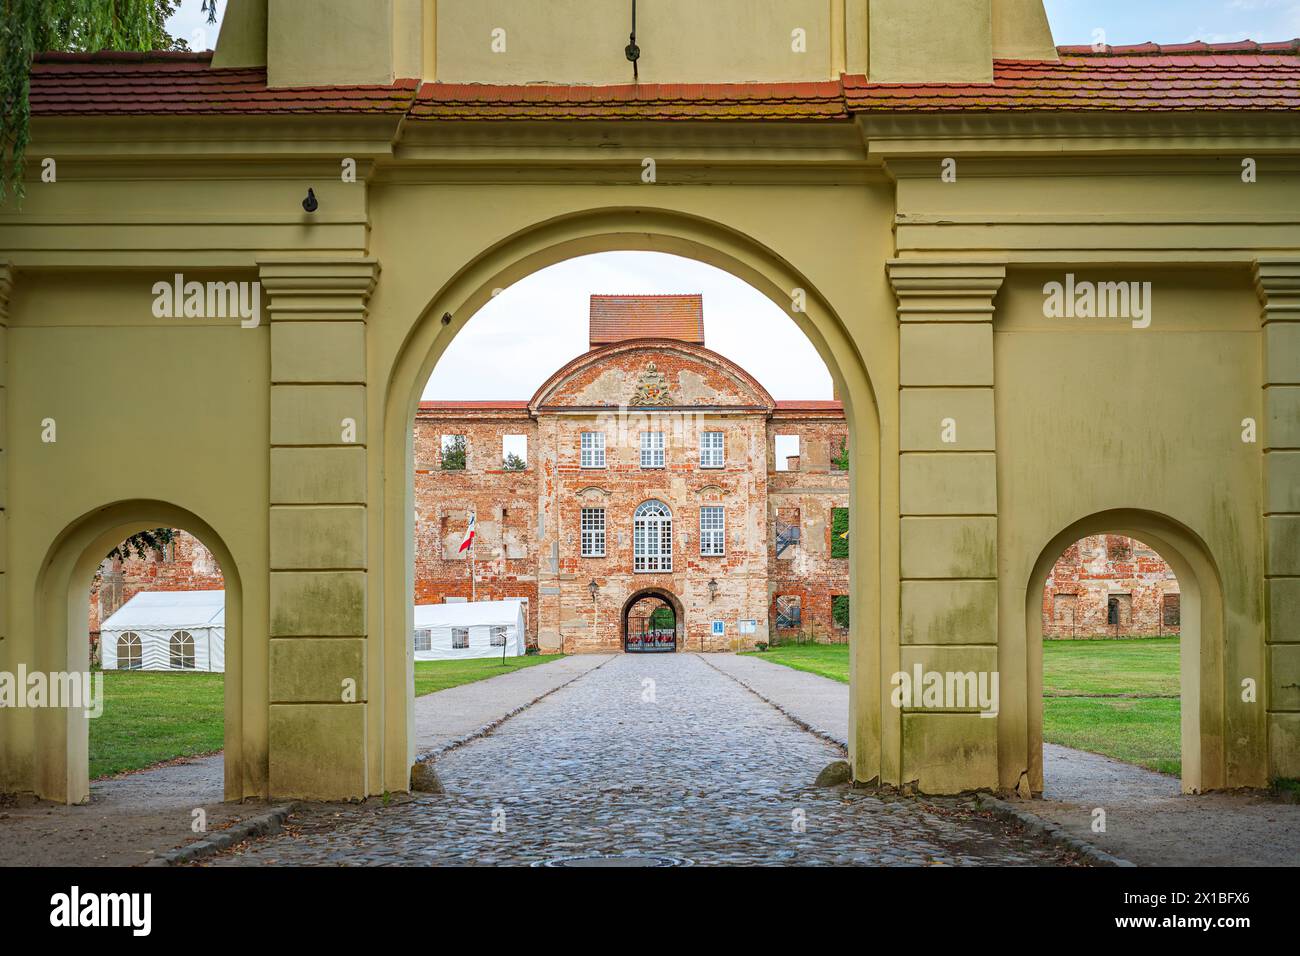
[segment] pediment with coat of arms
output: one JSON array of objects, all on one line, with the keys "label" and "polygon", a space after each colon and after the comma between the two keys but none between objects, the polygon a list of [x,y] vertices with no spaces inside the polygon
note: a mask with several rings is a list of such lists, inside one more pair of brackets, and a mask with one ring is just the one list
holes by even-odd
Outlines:
[{"label": "pediment with coat of arms", "polygon": [[656,364],[652,361],[648,365],[638,380],[634,394],[630,404],[634,406],[666,406],[672,404],[669,381],[665,375],[657,369]]}]

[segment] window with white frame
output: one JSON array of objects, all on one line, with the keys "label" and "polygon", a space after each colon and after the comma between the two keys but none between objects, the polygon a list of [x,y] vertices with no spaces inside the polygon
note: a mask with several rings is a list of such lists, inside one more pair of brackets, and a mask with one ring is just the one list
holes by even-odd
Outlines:
[{"label": "window with white frame", "polygon": [[118,670],[137,670],[142,669],[142,642],[140,636],[132,632],[126,632],[119,637],[117,645],[118,663]]},{"label": "window with white frame", "polygon": [[717,431],[710,431],[701,433],[700,463],[702,468],[722,468],[724,464],[724,445],[723,432]]},{"label": "window with white frame", "polygon": [[640,463],[642,468],[665,468],[664,433],[660,431],[655,432],[642,432],[640,438]]},{"label": "window with white frame", "polygon": [[493,625],[490,629],[490,645],[494,647],[504,647],[506,643],[506,627],[501,625]]},{"label": "window with white frame", "polygon": [[606,525],[604,508],[582,508],[580,525],[581,535],[581,557],[604,557],[606,553]]},{"label": "window with white frame", "polygon": [[660,501],[647,501],[638,507],[634,515],[634,572],[670,572],[672,568],[672,518],[670,509]]},{"label": "window with white frame", "polygon": [[725,508],[721,506],[702,506],[700,510],[700,555],[705,556],[723,556],[725,552]]},{"label": "window with white frame", "polygon": [[432,650],[432,629],[424,628],[414,630],[414,650],[417,652],[427,652]]},{"label": "window with white frame", "polygon": [[581,432],[580,464],[581,468],[606,468],[606,437],[604,432]]},{"label": "window with white frame", "polygon": [[458,628],[454,627],[451,629],[452,645],[453,649],[467,649],[469,646],[469,628]]},{"label": "window with white frame", "polygon": [[193,636],[187,631],[177,631],[170,637],[170,665],[172,669],[195,669],[195,644]]}]

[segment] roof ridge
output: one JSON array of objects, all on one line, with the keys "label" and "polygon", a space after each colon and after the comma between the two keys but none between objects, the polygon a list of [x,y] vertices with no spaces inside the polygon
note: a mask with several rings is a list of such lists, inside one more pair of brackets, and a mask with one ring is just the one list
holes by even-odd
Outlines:
[{"label": "roof ridge", "polygon": [[1159,44],[1152,41],[1136,44],[1113,46],[1108,44],[1088,45],[1062,45],[1057,47],[1058,53],[1075,57],[1082,56],[1133,56],[1138,55],[1161,56],[1188,54],[1221,53],[1263,53],[1300,52],[1300,38],[1281,41],[1273,41],[1261,43],[1251,40],[1214,43],[1199,41],[1177,44]]},{"label": "roof ridge", "polygon": [[101,50],[92,52],[72,51],[42,51],[34,54],[33,63],[45,63],[153,62],[211,62],[214,51],[172,51],[168,50],[132,51]]}]

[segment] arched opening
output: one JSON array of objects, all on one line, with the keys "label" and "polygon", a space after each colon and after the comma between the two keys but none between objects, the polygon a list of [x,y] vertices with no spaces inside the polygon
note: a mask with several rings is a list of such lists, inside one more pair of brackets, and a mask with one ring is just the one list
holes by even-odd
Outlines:
[{"label": "arched opening", "polygon": [[[1122,725],[1125,711],[1132,715],[1140,692],[1149,696],[1146,730],[1112,727],[1111,749],[1125,750],[1130,758],[1147,749],[1147,766],[1160,770],[1160,739],[1166,754],[1174,751],[1170,692],[1176,688],[1177,749],[1182,792],[1191,794],[1224,786],[1223,719],[1223,601],[1219,574],[1202,541],[1193,532],[1169,518],[1147,512],[1119,510],[1091,516],[1063,530],[1042,552],[1031,575],[1026,604],[1030,788],[1042,793],[1046,776],[1043,757],[1045,670],[1051,675],[1047,690],[1057,692],[1064,684],[1091,694],[1130,694],[1129,698],[1096,696],[1091,702],[1068,704],[1051,701],[1060,716],[1054,734],[1070,723],[1083,741],[1108,719]],[[1079,558],[1080,541],[1089,550],[1082,559],[1091,561],[1099,592],[1085,597],[1087,585],[1055,580],[1053,569],[1068,571]],[[1088,646],[1055,645],[1045,653],[1044,640],[1100,636],[1109,643],[1110,659],[1087,663]],[[1145,576],[1134,572],[1143,553],[1149,554]],[[1143,587],[1136,616],[1132,604],[1138,582]],[[1145,644],[1121,642],[1134,629]]]},{"label": "arched opening", "polygon": [[688,650],[681,642],[685,631],[685,611],[674,594],[658,589],[647,589],[631,594],[623,605],[620,623],[620,636],[623,649],[628,653],[672,653],[678,650]]},{"label": "arched opening", "polygon": [[[1181,776],[1181,685],[1178,642],[1181,629],[1181,592],[1176,574],[1157,552],[1138,539],[1114,534],[1088,536],[1070,545],[1052,567],[1042,596],[1044,791],[1050,798],[1065,782],[1092,767],[1094,775],[1108,764],[1080,757],[1080,750],[1177,777]],[[1154,787],[1160,786],[1159,778],[1134,775]]]},{"label": "arched opening", "polygon": [[[145,768],[176,757],[223,751],[195,781],[197,803],[246,796],[242,707],[242,588],[233,557],[214,530],[194,514],[161,502],[139,501],[122,503],[88,514],[65,530],[47,556],[36,593],[47,596],[37,610],[43,670],[91,674],[103,679],[102,714],[80,708],[51,709],[38,714],[38,736],[48,734],[64,741],[62,748],[37,747],[42,793],[61,794],[68,804],[88,801],[92,777]],[[209,555],[220,590],[167,590],[167,574],[143,567],[153,560],[150,547],[129,556],[121,550],[125,542],[151,538],[159,528],[180,533],[172,540],[195,543]]]},{"label": "arched opening", "polygon": [[88,598],[92,665],[102,670],[105,696],[102,715],[89,723],[89,771],[92,782],[117,774],[142,770],[177,760],[188,760],[187,784],[197,805],[223,798],[224,696],[226,627],[225,614],[225,577],[216,556],[198,539],[182,529],[153,528],[118,543],[96,569]]},{"label": "arched opening", "polygon": [[[611,209],[556,218],[512,236],[470,262],[434,295],[402,348],[391,377],[385,425],[385,539],[405,548],[406,581],[400,585],[391,578],[384,596],[385,646],[373,669],[384,674],[385,691],[371,696],[371,707],[381,708],[387,746],[382,778],[390,785],[404,785],[410,760],[413,719],[409,641],[412,605],[418,600],[415,537],[410,526],[417,510],[412,478],[417,468],[418,449],[411,434],[425,382],[457,333],[495,294],[545,267],[589,254],[617,250],[668,253],[717,267],[749,284],[786,313],[811,343],[830,373],[853,442],[849,452],[848,500],[862,504],[851,509],[852,534],[862,545],[847,566],[848,592],[858,595],[859,607],[879,607],[878,543],[879,539],[879,420],[866,366],[834,310],[789,262],[724,226],[691,217],[643,209]],[[880,748],[879,621],[865,614],[855,618],[850,710],[856,772],[862,780],[879,776]],[[591,621],[599,620],[607,600],[604,580],[578,575],[590,593]],[[712,574],[703,603],[727,584],[724,574]],[[575,542],[582,532],[614,534],[613,526],[582,528],[574,521]],[[730,623],[733,632],[756,624],[753,619]],[[603,490],[595,483],[583,494],[598,500]],[[726,633],[726,620],[703,623]],[[700,540],[692,517],[692,547]],[[679,612],[675,627],[684,626]]]}]

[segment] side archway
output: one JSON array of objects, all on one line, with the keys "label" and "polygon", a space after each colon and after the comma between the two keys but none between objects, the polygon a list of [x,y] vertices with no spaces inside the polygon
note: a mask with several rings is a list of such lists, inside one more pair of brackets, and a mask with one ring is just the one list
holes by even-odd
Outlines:
[{"label": "side archway", "polygon": [[[265,749],[245,746],[243,713],[244,693],[243,591],[239,569],[230,550],[214,529],[192,512],[162,501],[136,500],[116,503],[86,514],[67,526],[47,551],[37,583],[35,617],[37,635],[35,668],[48,673],[90,671],[87,602],[94,574],[107,552],[133,534],[153,527],[181,528],[200,540],[216,557],[225,580],[226,624],[226,674],[224,682],[224,792],[228,801],[258,794],[257,780],[265,780],[265,771],[250,765],[250,752],[265,753]],[[51,708],[37,712],[33,729],[35,791],[42,796],[71,804],[84,803],[90,796],[89,771],[88,718],[77,708]]]},{"label": "side archway", "polygon": [[[373,791],[406,789],[414,755],[412,669],[407,637],[411,631],[414,588],[414,555],[409,523],[414,510],[412,423],[426,382],[449,343],[494,292],[552,264],[587,254],[612,251],[664,252],[712,265],[745,281],[780,306],[808,338],[828,368],[844,407],[852,442],[850,533],[858,543],[850,570],[851,590],[859,607],[881,608],[880,517],[881,473],[881,421],[868,367],[840,312],[793,263],[752,238],[721,223],[681,213],[641,207],[609,207],[568,214],[534,224],[473,255],[459,271],[432,293],[393,360],[383,401],[383,563],[390,568],[400,563],[406,573],[384,575],[381,616],[383,640],[370,647],[369,671],[380,678],[371,686],[372,727],[381,728],[381,770],[371,781]],[[881,647],[882,616],[858,616],[851,626],[850,757],[857,780],[869,781],[881,776]]]},{"label": "side archway", "polygon": [[1174,571],[1181,589],[1180,668],[1182,790],[1189,794],[1225,787],[1224,658],[1225,627],[1223,590],[1218,569],[1205,543],[1191,529],[1166,516],[1142,510],[1113,510],[1089,516],[1064,529],[1046,545],[1034,565],[1026,596],[1026,618],[1028,709],[1028,760],[1030,787],[1035,793],[1043,790],[1043,651],[1042,594],[1052,567],[1069,545],[1091,535],[1110,533],[1135,538],[1155,550]]}]

